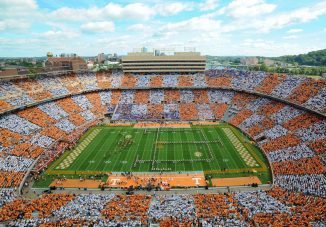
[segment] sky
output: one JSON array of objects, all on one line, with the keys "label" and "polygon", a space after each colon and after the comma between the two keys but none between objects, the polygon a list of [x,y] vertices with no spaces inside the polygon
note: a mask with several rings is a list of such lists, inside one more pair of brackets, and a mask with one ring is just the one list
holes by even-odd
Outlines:
[{"label": "sky", "polygon": [[22,57],[45,56],[49,50],[56,55],[63,53],[75,53],[81,56],[93,56],[99,53],[111,53],[126,54],[135,48],[146,47],[150,50],[163,48],[179,51],[186,49],[193,48],[205,55],[226,56],[276,56],[305,53],[315,50],[326,48],[326,0],[195,0],[191,1],[175,0],[142,0],[137,1],[125,0],[114,1],[102,0],[0,0],[0,57]]}]

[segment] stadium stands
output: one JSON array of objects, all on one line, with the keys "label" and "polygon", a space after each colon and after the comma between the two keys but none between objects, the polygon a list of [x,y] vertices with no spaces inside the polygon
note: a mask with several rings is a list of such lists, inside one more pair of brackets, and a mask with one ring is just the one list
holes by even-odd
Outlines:
[{"label": "stadium stands", "polygon": [[268,191],[243,192],[219,194],[204,194],[188,195],[190,194],[152,196],[140,195],[123,196],[110,193],[106,194],[56,194],[44,195],[39,198],[31,200],[16,198],[12,191],[3,190],[0,195],[5,198],[4,203],[0,207],[1,221],[7,221],[11,225],[44,224],[48,226],[61,225],[71,226],[79,223],[111,226],[116,225],[130,225],[158,223],[162,226],[183,225],[195,225],[212,226],[217,225],[230,226],[250,226],[254,223],[262,225],[288,225],[305,226],[325,220],[325,198],[307,196],[301,193],[289,192],[278,187],[274,188]]},{"label": "stadium stands", "polygon": [[[205,74],[187,75],[124,75],[120,73],[82,73],[57,76],[43,76],[32,79],[21,79],[0,81],[0,188],[6,188],[0,190],[0,216],[2,221],[12,221],[16,224],[43,223],[54,224],[99,223],[109,223],[122,222],[131,224],[155,222],[168,226],[172,223],[202,223],[206,225],[221,223],[228,225],[248,226],[252,221],[259,223],[304,225],[325,219],[325,214],[313,206],[325,207],[326,185],[325,151],[326,143],[326,105],[325,101],[326,83],[324,79],[316,79],[259,72],[247,72],[228,69],[224,70],[209,71]],[[156,196],[152,198],[147,196],[89,195],[47,195],[30,202],[16,198],[13,188],[18,187],[26,173],[36,159],[40,157],[36,166],[39,170],[43,169],[68,147],[72,147],[87,128],[100,122],[107,112],[113,113],[112,120],[159,120],[223,120],[237,127],[257,141],[270,162],[274,176],[274,188],[267,192],[250,192],[230,194],[200,195]],[[36,219],[30,217],[35,210],[40,212]],[[50,214],[58,218],[57,221],[47,219]],[[14,221],[24,212],[22,221]],[[93,217],[88,220],[82,218],[89,215]],[[216,208],[215,203],[221,204]],[[173,213],[173,217],[166,214]],[[107,218],[102,219],[100,214]]]},{"label": "stadium stands", "polygon": [[285,74],[269,74],[261,72],[249,72],[230,69],[226,70],[207,71],[205,75],[201,74],[189,75],[149,75],[143,76],[118,73],[111,74],[101,73],[83,73],[75,74],[71,73],[55,77],[51,76],[44,76],[33,79],[20,79],[0,81],[1,107],[1,112],[34,103],[36,101],[41,101],[70,94],[75,94],[86,91],[94,91],[98,89],[127,88],[155,88],[159,87],[172,88],[192,87],[199,88],[218,88],[231,89],[268,95],[272,97],[283,99],[323,113],[326,111],[326,104],[324,99],[326,84],[323,79],[315,79],[284,75]]}]

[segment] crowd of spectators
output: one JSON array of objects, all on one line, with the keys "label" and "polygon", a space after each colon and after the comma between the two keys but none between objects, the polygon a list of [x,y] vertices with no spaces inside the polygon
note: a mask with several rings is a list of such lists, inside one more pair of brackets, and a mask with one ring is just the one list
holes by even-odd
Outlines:
[{"label": "crowd of spectators", "polygon": [[255,72],[238,71],[234,71],[232,83],[232,87],[239,89],[245,90],[252,91],[260,84],[267,75],[266,73],[262,72],[255,73]]},{"label": "crowd of spectators", "polygon": [[24,135],[29,135],[34,131],[40,128],[36,125],[30,122],[25,119],[18,116],[14,114],[7,114],[9,115],[4,115],[0,116],[0,124],[1,128],[7,129],[13,132],[15,132]]},{"label": "crowd of spectators", "polygon": [[[110,108],[114,107],[113,102],[118,105],[112,119],[135,120],[158,119],[187,120],[210,119],[224,119],[237,126],[250,134],[255,134],[254,139],[265,138],[258,143],[266,150],[274,168],[281,166],[286,161],[292,161],[287,165],[297,166],[296,162],[304,158],[308,159],[306,166],[315,163],[310,161],[322,147],[325,136],[325,120],[310,113],[283,104],[277,105],[265,98],[261,98],[251,95],[242,94],[234,92],[215,89],[210,89],[206,91],[196,90],[179,90],[158,89],[154,90],[145,90],[140,92],[131,90],[119,91],[106,91],[83,95],[79,95],[44,104],[21,111],[18,115],[12,114],[2,116],[0,120],[1,126],[4,130],[4,136],[9,130],[13,137],[17,137],[14,133],[18,133],[18,140],[22,145],[13,147],[10,143],[2,143],[2,150],[15,150],[14,154],[19,154],[21,150],[32,150],[28,147],[35,146],[41,154],[43,148],[49,147],[58,139],[58,135],[63,136],[76,130],[86,122],[95,120]],[[228,109],[235,111],[231,116],[229,120],[224,116]],[[170,76],[164,81],[162,86],[169,86]],[[306,122],[302,128],[298,126],[301,119]],[[21,135],[30,136],[28,140],[19,138]],[[324,173],[320,169],[313,174],[319,174]],[[35,109],[36,118],[30,117]],[[289,170],[279,172],[281,174],[288,174]],[[291,174],[297,174],[299,171],[292,171]],[[31,157],[28,151],[25,157]],[[10,168],[3,171],[12,171]],[[100,109],[99,114],[95,111]],[[115,75],[116,78],[122,75]]]},{"label": "crowd of spectators", "polygon": [[51,102],[46,103],[19,111],[11,114],[7,114],[0,116],[0,169],[2,176],[0,179],[0,187],[5,187],[18,186],[23,176],[37,157],[44,156],[45,163],[36,166],[42,166],[46,163],[47,164],[63,151],[58,145],[60,139],[73,142],[77,140],[80,132],[85,130],[85,125],[89,127],[91,123],[95,121],[106,112],[105,107],[102,107],[100,94],[87,94],[74,97],[70,97]]},{"label": "crowd of spectators", "polygon": [[275,178],[275,184],[289,191],[300,192],[304,193],[305,194],[318,196],[326,198],[326,179],[325,174],[305,174],[303,175],[276,175]]},{"label": "crowd of spectators", "polygon": [[43,195],[39,198],[31,200],[25,199],[16,199],[11,202],[4,204],[0,209],[0,221],[7,221],[19,219],[31,219],[33,215],[37,211],[37,218],[47,218],[51,215],[54,210],[56,210],[65,205],[70,201],[74,199],[74,195],[70,194],[60,193],[62,194],[47,194]]},{"label": "crowd of spectators", "polygon": [[8,155],[9,156],[1,157],[0,158],[0,171],[6,171],[21,172],[25,172],[30,166],[33,162],[33,159],[29,159],[27,158]]},{"label": "crowd of spectators", "polygon": [[10,188],[8,189],[0,189],[0,208],[5,204],[13,201],[17,196],[14,190],[15,189]]},{"label": "crowd of spectators", "polygon": [[295,134],[299,137],[305,142],[310,141],[315,141],[321,139],[326,139],[326,120],[324,120],[314,124],[307,128],[301,129],[301,128],[297,130]]},{"label": "crowd of spectators", "polygon": [[53,102],[47,102],[49,103],[42,104],[37,107],[43,111],[43,112],[47,114],[51,117],[56,120],[58,120],[60,119],[68,116],[68,114],[61,108],[55,103]]},{"label": "crowd of spectators", "polygon": [[[113,116],[113,120],[130,120],[151,119],[155,119],[190,120],[204,120],[221,119],[227,109],[228,104],[232,104],[232,99],[235,92],[216,90],[201,91],[183,90],[173,90],[166,89],[162,90],[148,90],[132,92],[134,91],[122,91],[118,103],[118,107]],[[237,95],[237,100],[241,99],[240,95]],[[139,110],[138,115],[134,110]],[[138,104],[144,104],[139,107]],[[111,95],[107,98],[111,99]],[[156,108],[152,108],[154,104]]]},{"label": "crowd of spectators", "polygon": [[51,145],[54,141],[53,139],[48,136],[43,135],[39,134],[36,134],[31,138],[30,143],[39,147],[46,148],[50,147]]},{"label": "crowd of spectators", "polygon": [[273,152],[268,152],[267,155],[268,156],[270,161],[273,162],[279,162],[289,160],[297,160],[303,158],[309,158],[315,156],[315,154],[308,146],[303,143],[302,144],[292,147],[290,147],[283,149],[272,151]]},{"label": "crowd of spectators", "polygon": [[326,199],[321,197],[307,196],[301,193],[295,193],[278,187],[274,187],[274,188],[268,191],[267,193],[282,203],[289,207],[291,214],[285,215],[267,215],[261,214],[260,217],[255,219],[256,223],[261,224],[278,225],[287,226],[291,225],[296,226],[324,226],[326,217],[325,210]]},{"label": "crowd of spectators", "polygon": [[322,88],[317,95],[314,96],[309,99],[305,102],[305,106],[312,108],[310,109],[315,109],[323,113],[326,113],[326,88]]},{"label": "crowd of spectators", "polygon": [[85,95],[76,95],[78,96],[73,96],[72,98],[74,102],[78,105],[84,110],[91,109],[93,107],[91,103],[87,98]]},{"label": "crowd of spectators", "polygon": [[[275,184],[292,191],[297,191],[320,196],[324,193],[325,189],[317,182],[325,180],[323,175],[326,171],[322,156],[318,156],[325,152],[326,125],[326,120],[311,113],[282,104],[283,105],[264,100],[264,98],[259,98],[254,100],[246,100],[240,110],[231,118],[230,123],[237,126],[257,140],[270,161],[275,177]],[[307,182],[316,182],[317,184],[310,184]]]},{"label": "crowd of spectators", "polygon": [[238,211],[238,205],[233,194],[198,194],[193,196],[194,197],[198,222],[205,226],[214,226],[218,225],[233,226],[250,226],[246,222],[243,217]]},{"label": "crowd of spectators", "polygon": [[155,88],[160,87],[172,88],[181,87],[198,87],[205,88],[209,87],[214,88],[218,87],[255,92],[266,94],[291,101],[315,110],[322,112],[326,112],[325,95],[326,86],[324,79],[315,79],[284,75],[285,74],[272,74],[261,72],[250,72],[231,69],[223,70],[207,71],[206,74],[180,75],[176,74],[158,75],[154,74],[150,75],[140,75],[124,74],[120,72],[108,73],[97,73],[89,72],[73,74],[75,73],[69,73],[57,76],[43,76],[33,79],[19,79],[0,82],[0,94],[2,98],[0,105],[4,111],[10,108],[18,107],[30,104],[35,101],[39,101],[71,94],[75,94],[84,91],[94,91],[98,89],[121,88],[137,88],[139,89],[151,87]]},{"label": "crowd of spectators", "polygon": [[10,190],[0,190],[0,196],[3,200],[0,206],[0,221],[4,221],[12,226],[38,225],[55,226],[61,225],[70,226],[82,225],[111,226],[133,226],[155,224],[162,226],[187,226],[191,225],[214,226],[251,226],[255,224],[282,225],[290,226],[295,225],[306,226],[315,223],[323,223],[326,217],[325,210],[325,198],[296,193],[277,187],[267,191],[238,192],[234,193],[194,194],[156,195],[152,196],[146,195],[116,195],[112,193],[98,194],[55,194],[43,195],[32,200],[19,198]]},{"label": "crowd of spectators", "polygon": [[121,195],[117,195],[107,203],[105,207],[102,211],[102,215],[107,219],[120,223],[128,222],[131,221],[135,223],[140,223],[147,224],[148,215],[147,212],[150,206],[151,196],[143,195],[135,195],[127,196]]},{"label": "crowd of spectators", "polygon": [[85,90],[94,90],[99,88],[97,82],[97,80],[96,73],[92,72],[87,72],[85,73],[78,73],[77,75],[78,79],[82,82],[85,88]]},{"label": "crowd of spectators", "polygon": [[303,80],[303,78],[301,77],[297,77],[287,76],[282,83],[275,87],[276,88],[272,91],[272,95],[276,95],[275,96],[283,99],[288,97],[292,92]]},{"label": "crowd of spectators", "polygon": [[254,191],[252,192],[244,192],[236,193],[235,198],[241,206],[245,208],[247,212],[246,213],[251,220],[256,214],[263,213],[271,214],[278,213],[285,213],[289,212],[289,208],[264,192],[265,191]]},{"label": "crowd of spectators", "polygon": [[60,209],[53,212],[54,216],[57,216],[64,219],[71,219],[90,218],[94,218],[92,217],[98,218],[101,216],[101,212],[103,209],[106,203],[111,200],[114,196],[113,192],[112,194],[82,194],[78,195],[71,201],[64,206],[63,205]]},{"label": "crowd of spectators", "polygon": [[163,195],[159,196],[154,196],[151,203],[148,213],[149,219],[155,223],[160,222],[165,219],[172,219],[180,223],[189,222],[193,221],[195,217],[196,212],[193,198],[189,195]]}]

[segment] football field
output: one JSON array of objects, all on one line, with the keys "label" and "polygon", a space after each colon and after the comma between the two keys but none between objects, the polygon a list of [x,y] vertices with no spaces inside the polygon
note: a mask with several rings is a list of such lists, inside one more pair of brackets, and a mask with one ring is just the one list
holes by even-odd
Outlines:
[{"label": "football field", "polygon": [[193,126],[189,128],[148,128],[118,127],[98,126],[92,128],[85,133],[73,150],[67,151],[57,160],[53,163],[47,171],[48,174],[98,174],[111,172],[181,172],[204,171],[205,174],[232,176],[239,176],[251,173],[254,175],[269,171],[266,160],[257,147],[252,144],[242,133],[232,126],[225,124],[211,126]]}]

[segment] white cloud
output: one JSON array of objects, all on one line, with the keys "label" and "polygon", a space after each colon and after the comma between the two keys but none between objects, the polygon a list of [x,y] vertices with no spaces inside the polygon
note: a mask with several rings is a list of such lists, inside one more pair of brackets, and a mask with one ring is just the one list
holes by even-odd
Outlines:
[{"label": "white cloud", "polygon": [[5,20],[0,21],[0,31],[10,31],[25,30],[29,28],[30,27],[30,23],[29,23],[24,20],[5,19]]},{"label": "white cloud", "polygon": [[52,30],[39,34],[39,37],[42,38],[50,40],[58,40],[73,39],[79,36],[80,34],[77,32],[69,30]]},{"label": "white cloud", "polygon": [[33,10],[37,9],[37,4],[35,0],[0,0],[0,18],[13,18],[19,16],[25,16],[30,14]]},{"label": "white cloud", "polygon": [[109,18],[112,19],[148,19],[154,14],[153,10],[149,7],[141,3],[136,3],[130,4],[123,6],[119,4],[110,3],[105,6],[101,8],[96,7],[75,9],[75,8],[64,7],[54,11],[50,15],[51,19],[54,17],[63,20],[79,21],[94,20],[100,20]]},{"label": "white cloud", "polygon": [[287,36],[283,36],[284,39],[295,39],[299,37],[295,35],[289,35]]},{"label": "white cloud", "polygon": [[326,1],[324,1],[310,7],[306,7],[295,10],[291,12],[286,13],[278,14],[268,17],[265,19],[258,22],[258,21],[254,24],[257,28],[263,31],[268,31],[275,28],[282,28],[288,25],[294,24],[303,23],[313,20],[320,16],[324,14],[326,14]]},{"label": "white cloud", "polygon": [[11,8],[20,9],[29,8],[27,9],[34,8],[32,9],[37,8],[37,4],[35,0],[2,0],[0,2],[0,7],[3,8]]},{"label": "white cloud", "polygon": [[218,0],[204,0],[203,2],[199,4],[199,7],[201,11],[207,11],[216,9],[218,5]]},{"label": "white cloud", "polygon": [[134,31],[147,31],[151,30],[151,27],[147,25],[139,23],[137,24],[135,24],[128,27],[127,30]]},{"label": "white cloud", "polygon": [[25,30],[31,27],[31,18],[32,18],[37,15],[36,10],[38,6],[35,0],[0,0],[0,31],[20,32],[21,30]]},{"label": "white cloud", "polygon": [[138,19],[149,19],[154,13],[150,7],[146,5],[141,3],[137,3],[129,4],[125,6],[122,6],[118,4],[113,3],[109,3],[104,7],[103,12],[104,16],[107,16],[112,18],[121,19],[131,18]]},{"label": "white cloud", "polygon": [[100,22],[89,22],[81,25],[81,29],[84,31],[89,32],[99,33],[108,32],[113,32],[115,30],[115,26],[113,22],[109,21],[102,21]]},{"label": "white cloud", "polygon": [[221,23],[220,21],[209,18],[203,17],[193,17],[193,18],[179,22],[166,24],[163,28],[163,31],[177,32],[190,31],[210,31],[219,28]]},{"label": "white cloud", "polygon": [[[239,49],[236,50],[235,54],[240,52],[244,55],[259,56],[275,56],[288,55],[304,53],[314,50],[322,49],[320,48],[323,46],[317,46],[301,45],[298,43],[292,41],[290,42],[283,42],[264,39],[248,39],[243,41],[243,43],[239,45]],[[230,51],[234,51],[235,46],[230,46],[233,50],[230,49]]]},{"label": "white cloud", "polygon": [[303,30],[301,29],[291,29],[286,32],[289,34],[291,34],[303,32]]},{"label": "white cloud", "polygon": [[261,15],[268,14],[272,12],[278,7],[274,4],[265,3],[265,1],[263,0],[233,0],[229,5],[225,7],[220,10],[219,11],[220,14],[225,14],[235,18],[249,17],[253,17]]},{"label": "white cloud", "polygon": [[[232,22],[221,27],[224,32],[229,32],[237,30],[250,30],[250,29],[261,32],[268,32],[274,29],[278,29],[283,28],[289,25],[295,24],[299,24],[307,22],[317,18],[322,15],[326,13],[326,0],[310,7],[305,7],[297,9],[292,11],[281,13],[275,13],[272,15],[265,15],[258,18],[254,17],[255,18],[248,17],[246,16],[237,18]],[[256,2],[261,0],[252,0]],[[242,1],[244,0],[237,0]]]},{"label": "white cloud", "polygon": [[49,19],[53,19],[54,18],[57,20],[63,20],[78,21],[90,19],[97,19],[99,16],[100,11],[99,9],[95,7],[88,9],[76,9],[67,7],[63,7],[54,11],[49,14]]},{"label": "white cloud", "polygon": [[189,11],[193,9],[193,4],[191,3],[171,2],[173,3],[158,4],[154,6],[156,13],[165,16],[169,16],[177,14],[183,11]]},{"label": "white cloud", "polygon": [[[193,46],[204,54],[225,55],[260,55],[273,56],[300,53],[316,49],[322,49],[326,44],[319,33],[325,33],[326,27],[319,24],[319,32],[310,33],[311,39],[307,42],[307,36],[300,36],[303,32],[301,24],[319,18],[319,22],[323,19],[321,15],[326,14],[326,0],[321,0],[317,3],[294,9],[285,9],[275,10],[277,3],[271,3],[267,0],[231,0],[219,11],[218,0],[192,0],[188,1],[172,0],[145,0],[140,3],[133,3],[137,1],[119,1],[119,3],[109,3],[101,7],[95,4],[90,7],[83,6],[73,7],[63,7],[53,11],[37,6],[37,0],[0,0],[0,55],[24,55],[43,55],[50,50],[56,53],[67,52],[76,52],[82,55],[90,55],[105,51],[105,47],[110,46],[109,51],[123,54],[137,46],[158,47],[164,47],[172,45],[182,46]],[[12,33],[25,29],[24,38],[12,38]],[[192,19],[189,14],[183,14],[179,17],[171,16],[190,10],[196,10]],[[272,31],[272,36],[266,36],[258,33]],[[47,28],[46,32],[38,33],[40,28]],[[255,39],[255,37],[267,37],[263,39]],[[116,26],[120,30],[114,33]],[[273,31],[273,30],[282,28],[282,31]],[[243,41],[250,36],[251,40]],[[110,32],[109,35],[100,32]],[[274,37],[280,38],[275,41]],[[163,20],[161,16],[166,16]]]},{"label": "white cloud", "polygon": [[50,13],[49,18],[54,18],[62,20],[79,21],[95,20],[118,19],[130,19],[147,20],[157,14],[161,15],[166,16],[174,15],[183,11],[188,11],[193,9],[193,3],[171,2],[173,3],[161,3],[151,6],[141,3],[133,3],[125,5],[118,4],[114,3],[109,3],[103,7],[77,8],[63,7],[56,10]]}]

